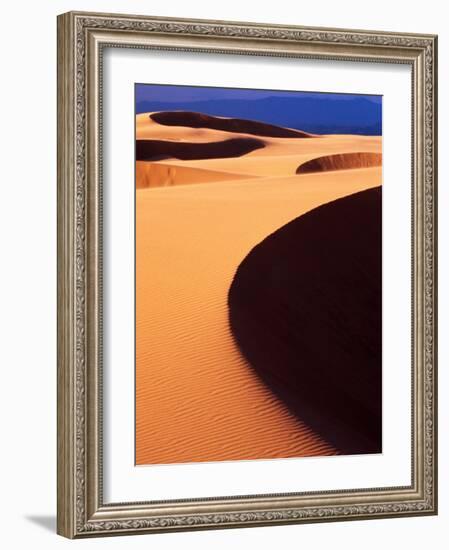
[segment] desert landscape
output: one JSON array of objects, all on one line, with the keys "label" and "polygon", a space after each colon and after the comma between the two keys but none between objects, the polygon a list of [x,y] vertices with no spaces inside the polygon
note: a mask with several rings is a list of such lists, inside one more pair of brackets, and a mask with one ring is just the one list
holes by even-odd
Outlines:
[{"label": "desert landscape", "polygon": [[139,113],[136,117],[136,465],[317,456],[381,451],[381,299],[381,219],[382,137],[378,135],[320,134],[243,118],[215,116],[199,112],[175,110]]}]

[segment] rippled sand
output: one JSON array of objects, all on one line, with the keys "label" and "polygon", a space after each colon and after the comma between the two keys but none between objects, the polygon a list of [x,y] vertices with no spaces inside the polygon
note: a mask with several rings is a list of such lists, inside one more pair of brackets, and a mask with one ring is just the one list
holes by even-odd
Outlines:
[{"label": "rippled sand", "polygon": [[[136,192],[136,464],[173,463],[329,455],[337,452],[290,411],[257,376],[243,358],[232,337],[228,323],[227,294],[237,266],[255,245],[282,225],[317,206],[361,190],[377,186],[381,183],[381,166],[295,175],[298,165],[317,157],[344,152],[381,152],[381,138],[358,136],[328,136],[304,139],[284,138],[263,138],[266,146],[241,157],[184,161],[169,159],[152,162],[138,161]],[[223,131],[160,126],[140,116],[143,122],[137,124],[137,137],[194,141],[196,136],[201,141],[223,139]]]}]

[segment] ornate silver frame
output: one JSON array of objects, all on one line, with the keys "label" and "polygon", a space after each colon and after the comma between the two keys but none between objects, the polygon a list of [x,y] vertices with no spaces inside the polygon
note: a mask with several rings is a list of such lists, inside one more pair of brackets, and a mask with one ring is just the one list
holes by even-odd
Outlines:
[{"label": "ornate silver frame", "polygon": [[[106,535],[249,526],[437,514],[436,306],[436,180],[437,36],[428,35],[313,28],[245,23],[70,12],[58,17],[58,522],[57,533],[72,538]],[[413,328],[412,449],[412,481],[411,486],[297,494],[232,497],[163,502],[104,504],[102,496],[102,430],[101,269],[101,68],[102,51],[105,46],[230,53],[410,64],[412,71],[413,176],[412,227]]]}]

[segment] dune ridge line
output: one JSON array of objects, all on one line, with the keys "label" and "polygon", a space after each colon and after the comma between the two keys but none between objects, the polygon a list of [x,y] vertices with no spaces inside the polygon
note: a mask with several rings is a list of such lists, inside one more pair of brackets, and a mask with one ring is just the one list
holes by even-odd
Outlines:
[{"label": "dune ridge line", "polygon": [[257,373],[297,416],[345,455],[382,451],[382,366],[381,275],[382,269],[381,246],[381,187],[374,187],[324,204],[302,215],[278,229],[254,247],[238,267],[228,294],[230,327],[239,348]]},{"label": "dune ridge line", "polygon": [[248,119],[232,118],[213,116],[198,112],[184,111],[160,111],[162,112],[150,113],[149,118],[161,125],[174,126],[180,126],[196,128],[206,128],[230,132],[243,133],[257,135],[267,137],[304,138],[315,137],[314,135],[303,131],[283,127]]}]

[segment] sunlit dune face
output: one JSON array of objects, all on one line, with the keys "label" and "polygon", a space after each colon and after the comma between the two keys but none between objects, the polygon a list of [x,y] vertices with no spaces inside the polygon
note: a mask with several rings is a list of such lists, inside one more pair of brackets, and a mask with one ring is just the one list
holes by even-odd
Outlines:
[{"label": "sunlit dune face", "polygon": [[[322,205],[382,185],[381,136],[292,134],[295,130],[222,117],[158,113],[140,113],[136,118],[136,139],[140,153],[136,163],[136,463],[140,465],[211,461],[265,459],[335,455],[345,450],[289,405],[250,364],[236,341],[229,324],[228,293],[239,265],[255,246],[288,223]],[[258,147],[233,155],[226,148],[230,139],[237,145],[261,143]],[[315,162],[315,170],[307,170],[307,164]]]}]

